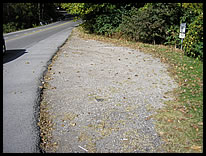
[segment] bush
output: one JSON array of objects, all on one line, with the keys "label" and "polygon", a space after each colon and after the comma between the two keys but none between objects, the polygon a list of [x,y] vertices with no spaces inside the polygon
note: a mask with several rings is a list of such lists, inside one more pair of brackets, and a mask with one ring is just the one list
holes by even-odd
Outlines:
[{"label": "bush", "polygon": [[113,28],[112,29],[112,24],[111,17],[103,14],[104,15],[100,15],[96,18],[95,23],[93,26],[94,32],[101,35],[109,34],[111,33]]},{"label": "bush", "polygon": [[183,42],[183,48],[185,52],[186,55],[189,56],[203,60],[203,13],[196,17],[196,18],[188,27],[188,33],[187,31],[186,36]]},{"label": "bush", "polygon": [[119,8],[116,6],[112,6],[116,8],[115,9],[111,9],[111,4],[109,5],[105,5],[105,7],[103,7],[97,10],[97,9],[93,12],[84,16],[85,22],[83,25],[85,29],[91,33],[95,33],[101,35],[111,36],[118,31],[118,28],[122,21],[122,14],[124,14],[126,9],[125,8],[120,6]]},{"label": "bush", "polygon": [[126,37],[133,40],[138,41],[155,44],[156,43],[161,44],[165,42],[166,41],[167,31],[170,26],[179,23],[179,19],[178,17],[180,9],[177,4],[173,3],[149,3],[144,6],[144,7],[140,9],[132,8],[129,16],[124,16],[123,18],[123,22],[120,27],[121,30]]},{"label": "bush", "polygon": [[3,33],[7,33],[17,31],[17,23],[11,22],[7,24],[3,24]]},{"label": "bush", "polygon": [[179,33],[180,29],[179,31],[180,26],[178,25],[171,25],[169,29],[167,30],[166,35],[166,42],[163,44],[168,45],[175,45],[175,47],[180,47],[181,45],[181,39],[179,37]]}]

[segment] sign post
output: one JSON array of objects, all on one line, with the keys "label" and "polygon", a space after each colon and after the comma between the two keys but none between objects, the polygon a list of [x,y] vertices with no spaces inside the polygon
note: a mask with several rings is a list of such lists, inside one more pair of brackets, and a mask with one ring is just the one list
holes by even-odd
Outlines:
[{"label": "sign post", "polygon": [[185,37],[186,27],[186,23],[181,23],[180,27],[180,31],[179,38],[181,38],[181,49],[182,51],[182,46],[183,40]]}]

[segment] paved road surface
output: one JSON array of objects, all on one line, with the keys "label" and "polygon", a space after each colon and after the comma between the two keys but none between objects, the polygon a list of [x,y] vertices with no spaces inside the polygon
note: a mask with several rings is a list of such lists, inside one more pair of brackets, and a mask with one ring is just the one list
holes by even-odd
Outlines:
[{"label": "paved road surface", "polygon": [[78,25],[79,22],[67,21],[63,21],[61,22],[57,22],[49,25],[36,28],[13,33],[5,34],[4,36],[6,43],[7,50],[3,58],[3,153],[29,153],[34,152],[36,153],[41,152],[39,148],[39,131],[37,125],[36,127],[38,112],[38,106],[40,91],[39,86],[41,82],[40,80],[44,71],[45,71],[48,62],[57,50],[66,40],[70,34],[73,28]]}]

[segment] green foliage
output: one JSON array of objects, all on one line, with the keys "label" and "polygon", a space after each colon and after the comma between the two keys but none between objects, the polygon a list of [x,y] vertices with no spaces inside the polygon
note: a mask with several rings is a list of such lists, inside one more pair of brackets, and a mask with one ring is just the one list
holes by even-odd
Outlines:
[{"label": "green foliage", "polygon": [[61,6],[62,8],[66,9],[69,14],[79,14],[77,15],[81,16],[88,13],[90,9],[86,7],[86,3],[62,3]]},{"label": "green foliage", "polygon": [[180,47],[179,29],[181,23],[187,23],[186,36],[183,43],[183,47],[187,56],[197,57],[201,60],[203,57],[203,3],[3,3],[3,31],[7,33],[13,31],[27,28],[35,26],[38,26],[40,21],[45,21],[48,23],[51,18],[55,21],[59,17],[55,10],[59,6],[67,10],[69,14],[75,15],[83,20],[83,24],[82,25],[85,30],[90,33],[95,33],[100,35],[113,36],[122,36],[129,40],[156,44],[175,45],[176,47]]},{"label": "green foliage", "polygon": [[181,45],[181,39],[179,37],[179,25],[172,25],[167,29],[166,34],[166,42],[163,44],[168,45],[175,45],[175,47],[180,47]]},{"label": "green foliage", "polygon": [[6,33],[12,32],[17,30],[16,26],[17,28],[17,24],[13,22],[11,22],[7,24],[3,24],[3,29],[5,34]]},{"label": "green foliage", "polygon": [[[107,35],[112,34],[112,32],[115,30],[118,17],[117,13],[115,14],[116,9],[114,9],[115,5],[111,4],[99,4],[99,6],[96,5],[91,8],[94,9],[93,12],[91,12],[86,15],[85,15],[83,19],[86,20],[85,25],[85,29],[86,27],[89,32],[100,34],[103,35]],[[116,20],[112,19],[115,18]]]},{"label": "green foliage", "polygon": [[[85,21],[83,25],[85,29],[92,33],[94,32],[98,33],[103,34],[103,32],[106,27],[107,30],[110,26],[108,24],[103,26],[105,28],[100,28],[101,26],[99,25],[110,22],[111,21],[107,18],[105,18],[104,13],[110,9],[110,10],[114,8],[113,7],[112,4],[108,4],[108,5],[105,3],[100,4],[84,3],[62,3],[62,8],[66,9],[69,14],[77,15],[79,17],[83,20]],[[94,24],[98,29],[102,29],[100,30],[98,30],[98,32],[93,29],[95,29]],[[107,5],[106,9],[105,6],[105,5]],[[103,9],[104,7],[105,9]]]},{"label": "green foliage", "polygon": [[112,25],[111,17],[105,15],[101,15],[96,18],[96,22],[94,26],[95,30],[94,28],[94,32],[96,32],[98,34],[104,35],[108,34],[110,35],[113,31],[114,29]]},{"label": "green foliage", "polygon": [[166,37],[168,28],[172,25],[179,23],[178,18],[180,8],[179,8],[177,4],[173,3],[151,3],[147,4],[142,8],[138,10],[139,9],[133,8],[130,11],[130,12],[129,16],[125,16],[123,17],[123,21],[120,27],[122,31],[128,38],[136,41],[140,41],[148,43],[159,43],[157,44],[163,43],[166,41]]},{"label": "green foliage", "polygon": [[[203,33],[202,29],[203,23],[199,23],[198,22],[196,17],[203,13],[203,3],[153,3],[139,4],[139,5],[132,3],[117,4],[107,3],[96,4],[86,3],[65,3],[61,5],[67,9],[69,13],[78,14],[84,21],[83,27],[90,33],[95,33],[97,34],[111,36],[117,33],[121,34],[124,37],[129,40],[156,44],[175,45],[175,47],[180,47],[181,43],[181,39],[179,37],[179,31],[180,23],[187,23],[187,31],[186,37],[184,41],[184,47],[185,53],[189,56],[197,57],[201,59],[203,55]],[[202,20],[199,17],[199,22]]]},{"label": "green foliage", "polygon": [[8,33],[9,32],[32,27],[33,25],[38,26],[40,21],[45,21],[48,23],[51,19],[52,18],[53,20],[57,19],[56,7],[54,3],[3,3],[3,29],[4,33]]},{"label": "green foliage", "polygon": [[93,29],[95,33],[103,35],[107,35],[111,36],[113,34],[118,31],[118,28],[121,23],[121,14],[122,16],[121,10],[117,10],[116,12],[108,13],[101,15],[97,16],[95,22],[93,26]]},{"label": "green foliage", "polygon": [[89,15],[92,14],[96,14],[94,13],[100,12],[98,11],[102,9],[101,8],[105,6],[105,3],[100,4],[86,3],[62,3],[61,6],[62,8],[66,9],[69,14],[77,15],[79,17],[84,20],[87,20]]},{"label": "green foliage", "polygon": [[122,15],[127,14],[133,5],[134,6],[139,7],[144,5],[140,3],[138,4],[127,3],[129,4],[123,3],[115,3],[117,4],[109,3],[101,3],[97,4],[89,3],[64,3],[63,2],[62,7],[68,10],[66,11],[71,14],[74,14],[81,18],[84,22],[83,26],[88,32],[102,35],[106,35],[110,36],[115,33],[119,31],[119,25],[121,24],[122,20]]},{"label": "green foliage", "polygon": [[188,9],[194,13],[195,14],[201,14],[203,11],[203,3],[183,3],[182,6],[183,8]]},{"label": "green foliage", "polygon": [[189,56],[203,60],[203,3],[183,3],[183,7],[184,13],[182,17],[181,18],[181,22],[186,22],[188,27],[187,30],[186,36],[183,42],[183,48],[185,52],[186,55]]},{"label": "green foliage", "polygon": [[186,36],[183,42],[184,50],[186,54],[186,55],[191,56],[197,58],[201,60],[203,60],[203,13],[196,17],[196,18],[188,27],[188,33],[187,31]]}]

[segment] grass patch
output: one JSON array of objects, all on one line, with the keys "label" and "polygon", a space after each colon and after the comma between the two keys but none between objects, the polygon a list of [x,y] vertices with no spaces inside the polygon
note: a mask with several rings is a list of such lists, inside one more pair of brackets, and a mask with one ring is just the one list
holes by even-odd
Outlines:
[{"label": "grass patch", "polygon": [[160,58],[161,62],[168,64],[169,66],[168,70],[170,74],[180,86],[172,92],[176,98],[175,100],[166,102],[164,107],[157,111],[158,113],[153,117],[157,120],[156,125],[156,129],[162,138],[165,142],[164,148],[168,152],[181,152],[186,153],[190,152],[195,153],[203,152],[203,62],[189,57],[185,56],[183,51],[178,49],[173,48],[168,46],[160,45],[154,45],[137,42],[128,41],[122,38],[111,38],[103,36],[93,34],[89,34],[80,27],[74,30],[77,33],[84,39],[92,39],[114,44],[118,46],[124,46],[142,51],[143,52],[148,53],[155,57]]}]

